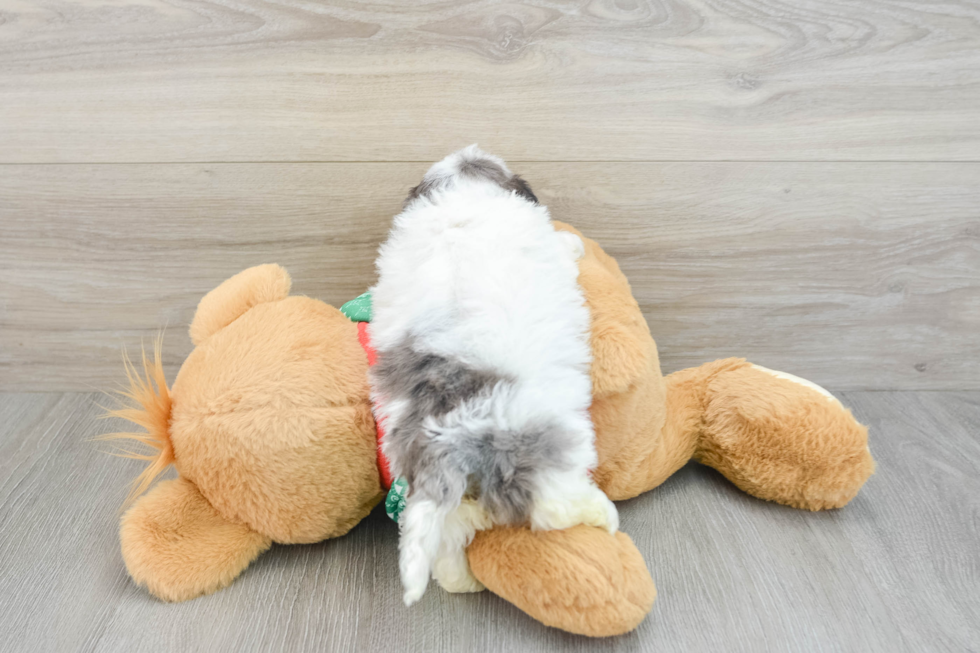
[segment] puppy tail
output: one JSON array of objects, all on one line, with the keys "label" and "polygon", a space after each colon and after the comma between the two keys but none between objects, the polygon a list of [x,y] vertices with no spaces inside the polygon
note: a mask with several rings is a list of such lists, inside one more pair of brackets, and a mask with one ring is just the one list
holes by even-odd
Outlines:
[{"label": "puppy tail", "polygon": [[401,532],[399,546],[400,552],[399,563],[404,592],[403,599],[406,606],[410,606],[419,600],[426,590],[430,577],[433,562],[437,555],[446,518],[453,506],[437,503],[430,499],[414,499],[410,495],[404,512],[401,517]]},{"label": "puppy tail", "polygon": [[[117,432],[95,437],[94,441],[108,441],[115,444],[113,455],[145,461],[149,463],[131,484],[130,491],[123,505],[124,508],[147,489],[152,483],[175,459],[169,429],[172,405],[171,396],[166,382],[161,360],[162,341],[159,337],[154,345],[152,363],[148,360],[145,348],[142,352],[142,377],[125,352],[122,356],[130,388],[117,392],[120,396],[132,402],[118,409],[106,410],[104,418],[118,417],[142,427],[142,432]],[[118,445],[118,441],[131,441],[150,448],[149,452],[135,451]]]}]

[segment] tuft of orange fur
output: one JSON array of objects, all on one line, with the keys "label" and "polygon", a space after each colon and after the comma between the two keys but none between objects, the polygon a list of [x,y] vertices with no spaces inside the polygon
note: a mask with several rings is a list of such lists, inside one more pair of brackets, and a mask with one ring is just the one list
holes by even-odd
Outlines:
[{"label": "tuft of orange fur", "polygon": [[136,451],[117,445],[112,454],[122,457],[146,461],[150,463],[134,480],[122,507],[126,506],[148,489],[152,482],[175,460],[169,432],[172,402],[162,366],[162,339],[158,338],[154,345],[152,363],[148,360],[146,350],[142,350],[143,376],[139,372],[125,351],[123,357],[129,388],[118,392],[119,396],[127,401],[127,405],[117,409],[106,410],[105,418],[118,417],[142,427],[143,432],[117,432],[96,437],[95,441],[107,441],[115,443],[121,441],[134,442],[150,448],[149,452]]}]

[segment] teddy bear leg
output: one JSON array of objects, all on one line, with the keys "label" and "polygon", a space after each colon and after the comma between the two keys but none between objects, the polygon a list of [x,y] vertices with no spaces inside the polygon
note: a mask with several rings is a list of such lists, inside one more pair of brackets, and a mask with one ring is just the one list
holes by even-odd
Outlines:
[{"label": "teddy bear leg", "polygon": [[467,552],[473,574],[489,589],[545,625],[582,635],[601,637],[623,634],[636,628],[649,612],[656,596],[655,586],[641,555],[627,535],[621,532],[611,536],[606,530],[580,524],[567,530],[533,531],[528,527],[499,527],[477,533]]},{"label": "teddy bear leg", "polygon": [[819,510],[844,506],[853,498],[874,470],[874,463],[868,447],[866,427],[857,422],[848,410],[826,390],[807,380],[748,364],[713,376],[704,387],[703,421],[694,459],[718,470],[741,489],[757,497],[802,509]]},{"label": "teddy bear leg", "polygon": [[122,554],[129,573],[136,583],[144,586],[157,597],[167,601],[182,601],[213,592],[228,585],[260,554],[269,548],[271,540],[241,524],[231,522],[222,517],[201,494],[194,484],[182,477],[159,483],[131,507],[122,518],[120,529]]}]

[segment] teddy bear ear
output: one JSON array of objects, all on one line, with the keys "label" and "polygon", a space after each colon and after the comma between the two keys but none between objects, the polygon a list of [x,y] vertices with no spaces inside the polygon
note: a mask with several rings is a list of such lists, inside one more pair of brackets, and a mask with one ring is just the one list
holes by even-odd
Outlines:
[{"label": "teddy bear ear", "polygon": [[129,574],[137,584],[144,586],[154,595],[166,601],[182,601],[213,592],[230,584],[254,559],[271,545],[271,539],[253,531],[246,525],[229,521],[219,514],[192,482],[182,478],[160,482],[130,508],[122,518],[120,532],[122,554]]},{"label": "teddy bear ear", "polygon": [[206,295],[199,303],[190,327],[190,336],[195,346],[226,326],[258,304],[283,300],[289,295],[291,280],[285,269],[275,264],[266,264],[249,268],[230,278]]}]

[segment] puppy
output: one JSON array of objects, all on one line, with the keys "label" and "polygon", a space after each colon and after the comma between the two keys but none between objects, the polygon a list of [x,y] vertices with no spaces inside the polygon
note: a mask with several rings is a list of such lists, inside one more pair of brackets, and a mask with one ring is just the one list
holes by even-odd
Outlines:
[{"label": "puppy", "polygon": [[372,399],[387,431],[381,446],[395,476],[405,477],[410,488],[400,522],[400,569],[406,606],[420,599],[432,574],[448,591],[476,591],[483,588],[470,571],[464,550],[476,531],[497,524],[529,523],[533,529],[563,529],[581,523],[618,530],[616,508],[591,480],[590,471],[597,463],[589,409],[591,401],[589,315],[578,281],[577,259],[585,252],[579,237],[553,229],[549,215],[525,181],[511,172],[502,161],[473,145],[432,166],[408,198],[376,260],[380,280],[372,290],[373,316],[369,332],[379,358],[371,373]]}]

